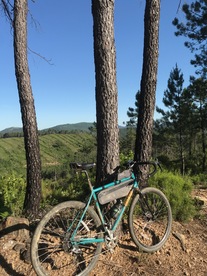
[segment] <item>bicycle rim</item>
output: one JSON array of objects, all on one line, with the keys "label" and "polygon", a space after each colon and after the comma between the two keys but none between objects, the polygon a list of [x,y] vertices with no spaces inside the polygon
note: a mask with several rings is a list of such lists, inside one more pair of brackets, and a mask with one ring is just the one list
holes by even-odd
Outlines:
[{"label": "bicycle rim", "polygon": [[170,235],[172,222],[172,214],[170,205],[165,195],[158,189],[149,187],[142,190],[140,195],[137,195],[134,199],[131,205],[129,213],[129,228],[132,239],[139,248],[142,251],[150,253],[159,250],[165,243]]},{"label": "bicycle rim", "polygon": [[83,210],[86,204],[75,201],[70,201],[59,204],[55,207],[47,214],[43,217],[36,229],[32,240],[31,251],[31,255],[32,263],[37,275],[41,276],[46,275],[50,276],[71,275],[87,275],[94,267],[98,259],[102,247],[102,243],[96,243],[84,245],[79,245],[78,241],[81,237],[88,238],[102,237],[102,233],[99,233],[100,221],[97,215],[93,209],[89,207],[79,227],[75,237],[77,241],[72,243],[70,241],[71,236],[80,219]]}]

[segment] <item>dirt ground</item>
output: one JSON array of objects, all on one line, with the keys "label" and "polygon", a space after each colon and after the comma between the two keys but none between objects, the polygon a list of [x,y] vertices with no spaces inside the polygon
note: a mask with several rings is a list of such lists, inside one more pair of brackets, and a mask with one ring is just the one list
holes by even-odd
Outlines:
[{"label": "dirt ground", "polygon": [[[173,222],[172,232],[170,238],[161,250],[153,254],[139,253],[127,233],[123,236],[119,244],[115,249],[114,253],[110,253],[102,254],[96,266],[89,276],[105,276],[150,275],[157,275],[162,276],[169,275],[178,276],[182,275],[193,276],[207,276],[207,190],[200,189],[195,191],[193,196],[197,197],[201,200],[202,204],[201,219],[193,220],[187,223],[183,223]],[[34,276],[36,275],[31,266],[29,258],[26,244],[18,239],[18,231],[12,234],[12,227],[10,226],[10,231],[5,231],[6,228],[0,231],[0,276]],[[27,236],[26,231],[24,236]]]}]

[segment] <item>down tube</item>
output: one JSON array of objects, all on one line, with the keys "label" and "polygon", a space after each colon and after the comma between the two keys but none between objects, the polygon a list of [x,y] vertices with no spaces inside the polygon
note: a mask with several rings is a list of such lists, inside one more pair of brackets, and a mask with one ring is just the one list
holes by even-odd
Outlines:
[{"label": "down tube", "polygon": [[133,194],[133,189],[131,189],[127,197],[126,198],[122,208],[117,218],[112,227],[112,231],[115,231],[125,211],[127,206],[128,206],[130,200]]},{"label": "down tube", "polygon": [[97,211],[100,219],[103,226],[104,228],[105,222],[105,221],[100,208],[100,205],[97,198],[96,193],[97,189],[99,192],[100,188],[98,188],[94,190],[92,194],[93,199],[94,199]]}]

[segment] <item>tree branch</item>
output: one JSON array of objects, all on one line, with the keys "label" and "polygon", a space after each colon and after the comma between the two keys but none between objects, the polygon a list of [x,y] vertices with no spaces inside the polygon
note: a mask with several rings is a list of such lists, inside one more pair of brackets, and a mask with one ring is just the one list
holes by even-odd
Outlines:
[{"label": "tree branch", "polygon": [[[1,0],[3,7],[4,13],[5,11],[6,16],[9,20],[12,27],[13,27],[13,23],[12,12],[10,11],[13,10],[13,7],[8,0],[7,3],[5,0]],[[9,9],[11,8],[11,10]],[[10,5],[10,8],[9,7]]]},{"label": "tree branch", "polygon": [[38,56],[47,62],[48,64],[53,65],[55,65],[51,62],[51,58],[50,60],[36,52],[32,50],[28,47],[28,50],[32,53]]}]

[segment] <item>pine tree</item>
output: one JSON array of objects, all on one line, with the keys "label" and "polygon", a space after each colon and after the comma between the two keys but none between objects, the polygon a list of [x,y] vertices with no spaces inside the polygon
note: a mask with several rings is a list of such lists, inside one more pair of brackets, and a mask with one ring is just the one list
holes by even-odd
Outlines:
[{"label": "pine tree", "polygon": [[135,106],[134,108],[130,107],[128,108],[127,115],[129,117],[129,121],[126,122],[126,126],[133,126],[133,127],[137,125],[137,122],[139,110],[139,105],[140,91],[138,91],[135,96]]},{"label": "pine tree", "polygon": [[[134,159],[140,161],[146,161],[151,159],[152,147],[152,142],[153,122],[155,103],[155,96],[157,80],[158,57],[159,41],[159,30],[160,8],[160,0],[147,0],[145,8],[144,25],[144,45],[143,58],[142,75],[140,89],[139,104],[139,108],[138,121],[136,135],[135,152]],[[147,172],[147,167],[143,174],[143,181]]]},{"label": "pine tree", "polygon": [[185,103],[183,99],[183,86],[184,80],[183,75],[181,71],[176,64],[176,67],[171,71],[170,76],[168,80],[168,87],[164,92],[163,102],[164,104],[168,109],[169,110],[165,111],[159,108],[157,108],[157,112],[161,113],[163,116],[167,126],[168,126],[168,130],[170,127],[178,137],[178,144],[179,152],[181,163],[181,173],[183,174],[185,170],[184,157],[184,143],[183,136],[184,138],[185,118],[184,107]]},{"label": "pine tree", "polygon": [[181,22],[176,18],[173,20],[173,24],[177,27],[177,32],[175,32],[175,36],[184,36],[190,40],[185,42],[185,46],[189,48],[191,52],[195,52],[195,59],[190,62],[195,66],[199,68],[198,73],[202,73],[205,77],[207,73],[207,0],[200,0],[193,2],[189,5],[190,4],[183,4],[182,9],[185,14],[186,21],[185,23]]},{"label": "pine tree", "polygon": [[201,145],[202,158],[202,162],[201,160],[202,166],[202,171],[205,172],[207,168],[206,167],[206,148],[207,118],[207,80],[206,80],[202,78],[195,79],[194,77],[191,77],[191,83],[189,87],[188,86],[188,90],[191,94],[192,100],[193,98],[194,108],[195,120],[194,120],[198,130],[200,131],[201,135],[201,141],[202,147]]},{"label": "pine tree", "polygon": [[24,206],[25,215],[29,217],[36,217],[39,209],[41,197],[41,164],[40,151],[36,118],[36,115],[29,71],[27,56],[27,19],[28,5],[27,0],[14,0],[14,20],[13,24],[14,30],[14,48],[15,70],[18,88],[21,110],[23,125],[24,139],[26,156],[27,166],[27,185]]},{"label": "pine tree", "polygon": [[116,78],[116,54],[114,36],[114,0],[92,0],[92,11],[94,23],[93,27],[94,43],[95,76],[96,84],[96,107],[97,129],[97,173],[96,178],[99,186],[107,177],[109,175],[113,173],[115,168],[119,165],[119,139],[118,116],[118,98]]}]

